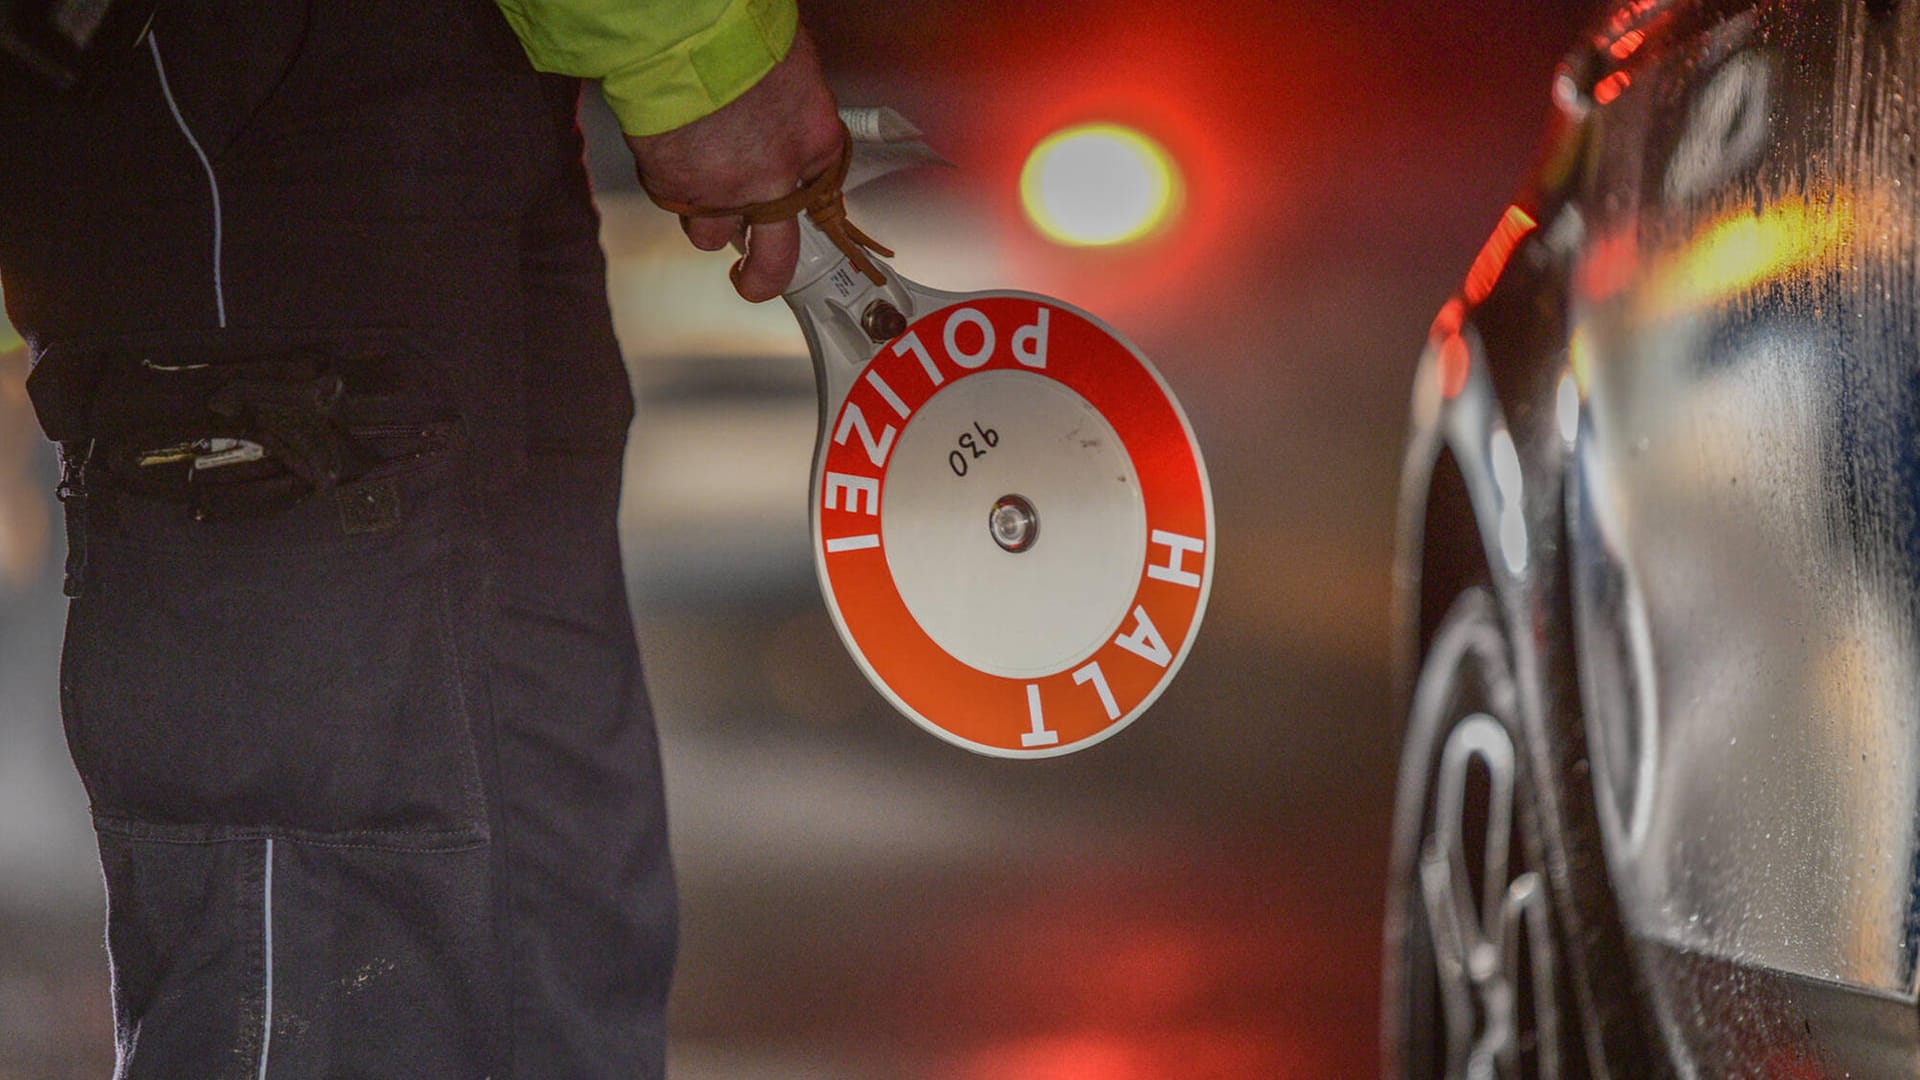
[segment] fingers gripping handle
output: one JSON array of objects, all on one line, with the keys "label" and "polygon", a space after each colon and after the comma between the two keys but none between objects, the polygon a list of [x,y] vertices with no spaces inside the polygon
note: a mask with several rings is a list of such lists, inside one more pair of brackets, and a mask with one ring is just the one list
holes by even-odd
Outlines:
[{"label": "fingers gripping handle", "polygon": [[838,409],[859,370],[881,346],[902,331],[918,313],[946,303],[952,297],[905,279],[880,257],[894,254],[847,221],[841,191],[899,169],[945,162],[920,140],[918,130],[891,109],[841,110],[849,138],[839,166],[795,193],[800,242],[795,272],[783,294],[801,326],[814,360],[824,407]]},{"label": "fingers gripping handle", "polygon": [[665,197],[643,184],[643,188],[656,205],[683,218],[734,218],[748,226],[774,223],[798,218],[809,222],[876,285],[885,283],[873,265],[869,252],[891,257],[892,252],[847,220],[842,190],[853,159],[854,141],[850,130],[842,123],[842,150],[834,165],[780,198],[740,206],[708,207]]}]

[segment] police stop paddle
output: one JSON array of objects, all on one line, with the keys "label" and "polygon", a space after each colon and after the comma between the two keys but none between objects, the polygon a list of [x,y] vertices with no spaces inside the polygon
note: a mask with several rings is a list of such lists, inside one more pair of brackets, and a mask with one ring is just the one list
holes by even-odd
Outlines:
[{"label": "police stop paddle", "polygon": [[813,553],[821,591],[837,629],[860,669],[899,711],[935,735],[981,754],[1013,758],[1057,756],[1097,744],[1138,718],[1164,691],[1188,655],[1205,610],[1214,566],[1213,513],[1206,471],[1190,425],[1166,383],[1143,355],[1098,318],[1058,300],[1020,292],[944,293],[916,284],[871,256],[867,274],[803,219],[803,257],[786,297],[805,333],[818,378],[822,409],[810,491]]}]

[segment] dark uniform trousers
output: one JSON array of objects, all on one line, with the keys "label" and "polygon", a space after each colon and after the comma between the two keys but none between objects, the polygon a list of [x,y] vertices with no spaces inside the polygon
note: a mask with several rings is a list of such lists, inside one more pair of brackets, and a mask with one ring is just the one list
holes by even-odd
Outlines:
[{"label": "dark uniform trousers", "polygon": [[614,530],[623,442],[632,407],[606,307],[604,271],[573,113],[577,84],[536,74],[488,0],[167,0],[138,51],[80,94],[59,94],[0,73],[0,274],[11,319],[35,351],[32,391],[44,422],[77,453],[122,435],[87,427],[126,411],[129,377],[242,370],[263,357],[303,356],[341,374],[347,400],[374,402],[385,431],[439,432],[284,510],[200,519],[187,503],[87,472],[72,504],[73,592],[60,688],[68,740],[92,805],[104,865],[119,1075],[144,1079],[658,1077],[676,919],[654,728],[642,684]]}]

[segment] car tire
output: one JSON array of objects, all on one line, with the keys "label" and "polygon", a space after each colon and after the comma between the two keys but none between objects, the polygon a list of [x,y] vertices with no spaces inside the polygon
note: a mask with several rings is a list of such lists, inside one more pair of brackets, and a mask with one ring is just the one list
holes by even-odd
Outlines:
[{"label": "car tire", "polygon": [[1543,803],[1520,706],[1511,645],[1495,596],[1483,585],[1461,591],[1431,639],[1414,688],[1400,774],[1389,882],[1383,1023],[1386,1075],[1413,1078],[1575,1077],[1590,1076],[1562,915],[1553,895],[1540,818]]}]

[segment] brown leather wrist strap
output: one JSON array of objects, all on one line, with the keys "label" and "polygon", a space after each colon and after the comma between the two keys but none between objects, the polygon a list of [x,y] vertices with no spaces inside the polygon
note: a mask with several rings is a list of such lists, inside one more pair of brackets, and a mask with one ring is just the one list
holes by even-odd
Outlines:
[{"label": "brown leather wrist strap", "polygon": [[843,125],[842,150],[836,165],[781,198],[730,208],[707,208],[663,198],[646,188],[648,196],[658,207],[686,218],[742,218],[749,226],[793,219],[803,212],[874,285],[885,285],[885,279],[868,255],[869,251],[888,257],[895,254],[848,221],[841,188],[850,166],[853,142]]}]

